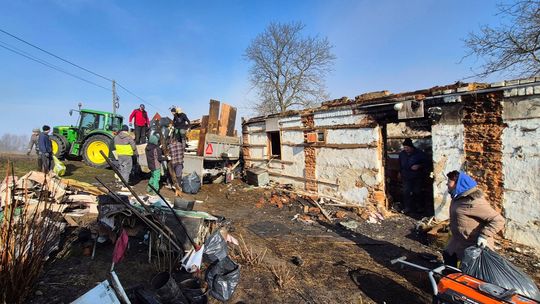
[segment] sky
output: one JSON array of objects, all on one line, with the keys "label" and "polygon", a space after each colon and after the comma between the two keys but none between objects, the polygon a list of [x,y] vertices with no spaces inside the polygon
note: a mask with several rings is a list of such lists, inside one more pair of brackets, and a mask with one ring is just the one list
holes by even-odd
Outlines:
[{"label": "sky", "polygon": [[[495,1],[489,0],[470,1],[460,0],[388,0],[254,1],[217,0],[195,1],[33,0],[0,0],[0,28],[45,50],[105,77],[117,81],[135,95],[119,88],[120,106],[118,112],[126,118],[142,102],[151,115],[157,112],[167,115],[170,105],[180,106],[192,120],[208,113],[209,99],[215,99],[238,107],[238,117],[248,117],[256,115],[250,108],[257,100],[256,92],[249,82],[249,62],[242,56],[250,43],[271,22],[301,22],[305,24],[305,35],[326,37],[333,46],[332,51],[336,58],[333,70],[325,81],[331,99],[346,96],[352,98],[363,93],[384,90],[396,93],[449,84],[473,75],[471,69],[479,66],[482,62],[471,57],[461,60],[466,51],[463,40],[469,32],[476,31],[484,24],[496,25],[500,22]],[[86,80],[77,79],[0,47],[0,134],[30,134],[32,129],[47,124],[51,126],[76,124],[76,117],[67,113],[81,102],[84,108],[112,111],[111,83],[59,60],[0,32],[0,45],[17,50]],[[465,80],[491,82],[500,78],[472,79]]]}]

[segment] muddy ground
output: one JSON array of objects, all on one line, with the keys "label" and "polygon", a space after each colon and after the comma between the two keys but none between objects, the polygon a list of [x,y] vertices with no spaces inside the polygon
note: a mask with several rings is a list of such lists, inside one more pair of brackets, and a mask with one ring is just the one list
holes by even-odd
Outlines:
[{"label": "muddy ground", "polygon": [[[429,267],[436,266],[430,261],[438,255],[439,248],[434,245],[424,245],[426,239],[414,232],[416,220],[400,214],[394,214],[377,224],[368,223],[353,212],[344,210],[347,216],[333,223],[318,219],[311,224],[291,219],[304,212],[298,203],[286,204],[281,208],[268,202],[273,189],[253,188],[238,180],[230,184],[205,184],[199,193],[188,197],[203,201],[194,208],[229,219],[231,234],[238,238],[242,237],[253,252],[267,252],[261,264],[252,266],[242,265],[240,284],[229,303],[431,303],[430,286],[424,273],[391,265],[390,260],[404,255],[411,261]],[[105,244],[98,247],[94,261],[83,253],[82,246],[77,241],[80,229],[66,230],[64,247],[60,253],[48,263],[33,291],[28,303],[69,303],[108,277],[112,256],[113,244]],[[125,288],[130,289],[142,284],[146,286],[156,271],[155,266],[147,262],[146,246],[138,244],[142,240],[131,238],[130,248],[125,258],[115,269]],[[521,247],[516,250],[514,246],[506,244],[501,251],[540,283],[540,263],[534,255]],[[113,181],[112,171],[90,168],[79,162],[67,161],[67,177],[93,183],[96,175],[107,181]],[[10,159],[15,160],[15,173],[19,176],[34,168],[33,161],[30,157],[9,155]],[[280,287],[272,270],[287,269],[290,274],[282,276],[287,281]],[[336,222],[356,220],[359,227],[347,230]],[[143,180],[134,187],[140,193],[144,193],[147,181]],[[5,172],[6,155],[0,157],[0,172]],[[161,193],[171,199],[174,193],[164,188]],[[211,298],[209,303],[219,303]]]}]

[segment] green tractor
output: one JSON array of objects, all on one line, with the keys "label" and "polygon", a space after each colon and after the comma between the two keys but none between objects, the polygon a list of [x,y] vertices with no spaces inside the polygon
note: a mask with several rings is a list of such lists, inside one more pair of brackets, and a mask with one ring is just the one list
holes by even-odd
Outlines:
[{"label": "green tractor", "polygon": [[[52,144],[52,149],[54,154],[57,158],[62,159],[68,156],[73,157],[77,157],[81,156],[85,163],[93,167],[99,168],[103,168],[107,167],[107,163],[100,153],[101,150],[107,155],[109,155],[111,143],[115,133],[121,129],[123,121],[123,117],[114,113],[84,109],[78,111],[80,115],[77,126],[54,126],[53,133],[50,137]],[[70,110],[71,116],[74,110]]]}]

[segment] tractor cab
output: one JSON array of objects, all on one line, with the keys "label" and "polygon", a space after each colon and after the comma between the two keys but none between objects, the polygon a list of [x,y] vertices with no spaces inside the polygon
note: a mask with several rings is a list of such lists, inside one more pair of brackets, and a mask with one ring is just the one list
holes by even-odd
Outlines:
[{"label": "tractor cab", "polygon": [[79,138],[84,138],[95,130],[99,130],[109,132],[115,132],[121,129],[123,120],[122,116],[116,115],[111,113],[98,111],[86,110],[81,110],[78,125],[79,134]]},{"label": "tractor cab", "polygon": [[[53,152],[59,159],[69,155],[75,157],[82,156],[83,160],[89,165],[95,167],[106,167],[107,163],[100,153],[102,151],[109,156],[109,148],[115,133],[122,128],[123,117],[114,113],[86,109],[82,109],[78,111],[80,115],[76,126],[58,126],[53,128],[53,135],[51,135],[51,139],[53,146]],[[74,112],[71,109],[70,115]]]}]

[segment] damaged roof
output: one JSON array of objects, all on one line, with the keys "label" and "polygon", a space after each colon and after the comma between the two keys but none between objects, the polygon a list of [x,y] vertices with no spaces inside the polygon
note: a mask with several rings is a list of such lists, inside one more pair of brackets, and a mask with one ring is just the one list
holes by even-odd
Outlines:
[{"label": "damaged roof", "polygon": [[540,82],[540,77],[532,77],[528,78],[502,81],[491,83],[477,83],[479,82],[465,83],[459,81],[453,84],[432,87],[432,88],[400,93],[392,93],[386,90],[364,93],[353,98],[344,97],[323,102],[319,107],[302,109],[303,110],[290,110],[284,112],[250,118],[246,120],[243,119],[242,124],[262,121],[268,118],[279,117],[284,117],[315,112],[332,108],[353,105],[370,106],[375,107],[407,100],[421,100],[438,98],[442,98],[449,95],[455,96],[473,93],[480,93],[493,90],[502,90],[517,86],[528,85],[533,83]]}]

